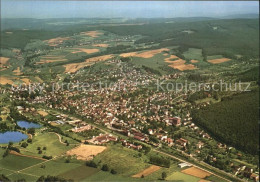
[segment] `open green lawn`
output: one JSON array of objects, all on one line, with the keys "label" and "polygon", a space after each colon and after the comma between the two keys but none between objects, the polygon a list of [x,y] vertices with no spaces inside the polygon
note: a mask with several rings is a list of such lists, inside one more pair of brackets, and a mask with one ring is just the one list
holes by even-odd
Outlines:
[{"label": "open green lawn", "polygon": [[174,181],[183,182],[197,182],[201,179],[190,175],[189,175],[179,172],[174,172],[174,173],[167,177],[166,180]]},{"label": "open green lawn", "polygon": [[120,175],[114,175],[109,172],[99,171],[99,172],[84,179],[81,180],[84,181],[100,181],[98,182],[105,181],[122,181],[126,182],[139,181],[144,181],[144,179],[138,178],[125,177]]},{"label": "open green lawn", "polygon": [[36,180],[40,177],[37,176],[29,175],[22,173],[14,173],[8,176],[8,177],[11,181],[15,181],[23,179],[27,181],[28,182],[38,181]]},{"label": "open green lawn", "polygon": [[204,60],[203,59],[202,54],[202,49],[190,48],[189,47],[188,51],[184,52],[183,54],[185,58],[190,59],[194,59],[200,61]]},{"label": "open green lawn", "polygon": [[99,169],[86,166],[84,163],[83,165],[75,168],[71,170],[65,172],[59,175],[61,177],[67,179],[71,179],[75,181],[80,181],[94,174],[95,174],[99,171],[100,171]]},{"label": "open green lawn", "polygon": [[[64,144],[62,144],[60,143],[57,135],[53,133],[40,133],[33,137],[33,141],[32,144],[29,144],[28,147],[22,150],[21,151],[22,154],[31,155],[42,157],[43,155],[52,156],[56,156],[60,155],[70,149],[76,146],[71,145],[67,146]],[[38,147],[42,147],[40,148],[47,147],[47,150],[42,150],[42,154],[38,154],[37,146]]]},{"label": "open green lawn", "polygon": [[133,175],[146,168],[150,166],[150,164],[146,163],[144,163],[148,160],[145,156],[139,157],[138,156],[138,152],[134,150],[130,149],[120,146],[115,145],[113,146],[108,146],[108,149],[101,153],[96,156],[95,155],[94,161],[97,163],[101,162],[100,166],[104,164],[107,164],[110,169],[114,169],[117,173],[125,176],[129,176]]},{"label": "open green lawn", "polygon": [[161,180],[162,173],[165,172],[166,172],[167,176],[170,176],[173,172],[177,172],[181,170],[180,169],[177,165],[177,163],[172,162],[170,168],[161,167],[163,168],[161,168],[157,171],[145,177],[146,180]]},{"label": "open green lawn", "polygon": [[205,180],[208,180],[214,182],[227,182],[221,178],[218,177],[213,175],[211,175],[205,178]]},{"label": "open green lawn", "polygon": [[0,161],[0,168],[3,168],[17,171],[39,163],[43,162],[43,160],[42,160],[31,158],[19,156],[9,154],[9,155],[4,158],[3,157]]},{"label": "open green lawn", "polygon": [[[37,165],[31,168],[29,168],[23,171],[25,173],[32,174],[40,176],[43,175],[47,176],[48,175],[56,176],[58,175],[66,172],[81,166],[82,164],[80,161],[76,162],[76,161],[68,163],[65,163],[65,159],[64,158],[60,158],[60,159],[48,161],[45,163],[41,165]],[[46,167],[44,168],[40,167],[43,165]]]},{"label": "open green lawn", "polygon": [[207,60],[215,59],[219,59],[224,57],[221,55],[210,55],[212,56],[207,56]]},{"label": "open green lawn", "polygon": [[2,174],[6,176],[12,174],[14,171],[7,169],[0,168],[0,174]]}]

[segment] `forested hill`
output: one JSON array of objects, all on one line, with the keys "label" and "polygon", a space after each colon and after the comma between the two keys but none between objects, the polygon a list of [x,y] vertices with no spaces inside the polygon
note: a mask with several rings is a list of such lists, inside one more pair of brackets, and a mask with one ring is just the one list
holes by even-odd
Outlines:
[{"label": "forested hill", "polygon": [[197,109],[193,110],[192,115],[195,123],[202,127],[212,134],[217,139],[226,143],[237,147],[244,151],[249,152],[253,154],[257,154],[258,150],[259,138],[258,133],[259,105],[259,90],[256,91],[248,92],[237,95],[231,98],[227,98],[220,102],[209,106],[205,108]]}]

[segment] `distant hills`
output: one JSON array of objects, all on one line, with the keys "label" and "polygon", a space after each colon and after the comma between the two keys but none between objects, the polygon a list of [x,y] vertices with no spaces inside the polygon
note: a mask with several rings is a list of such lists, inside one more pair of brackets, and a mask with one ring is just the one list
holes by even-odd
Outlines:
[{"label": "distant hills", "polygon": [[165,18],[136,18],[132,19],[118,18],[66,18],[54,18],[44,19],[22,18],[1,18],[1,31],[5,30],[16,29],[46,29],[51,30],[55,27],[56,30],[60,26],[62,31],[62,27],[72,25],[79,24],[88,25],[107,24],[134,23],[143,23],[147,24],[158,23],[166,23],[189,22],[193,22],[213,20],[222,19],[254,19],[259,18],[259,14],[234,14],[234,15],[214,17],[187,17]]},{"label": "distant hills", "polygon": [[233,15],[226,16],[220,17],[223,19],[252,19],[259,18],[259,14],[235,14]]}]

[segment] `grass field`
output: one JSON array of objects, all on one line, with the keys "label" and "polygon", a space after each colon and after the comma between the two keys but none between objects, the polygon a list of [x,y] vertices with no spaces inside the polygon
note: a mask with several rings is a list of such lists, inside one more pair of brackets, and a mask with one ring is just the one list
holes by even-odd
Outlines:
[{"label": "grass field", "polygon": [[179,172],[174,172],[174,173],[167,177],[166,180],[174,181],[187,182],[197,182],[201,179],[196,177],[195,177]]},{"label": "grass field", "polygon": [[83,180],[88,177],[92,175],[97,173],[99,170],[99,169],[86,166],[87,165],[84,165],[80,166],[71,170],[65,172],[59,175],[61,177],[67,179],[71,179],[75,181],[79,181]]},{"label": "grass field", "polygon": [[202,54],[202,49],[189,48],[188,51],[184,52],[183,54],[186,59],[194,59],[200,61],[204,60],[203,59]]},{"label": "grass field", "polygon": [[22,173],[14,173],[8,176],[8,178],[12,181],[17,181],[23,179],[29,182],[34,181],[38,181],[36,180],[40,177],[36,176],[29,175]]},{"label": "grass field", "polygon": [[212,175],[210,176],[205,178],[205,180],[208,180],[214,182],[227,182],[221,178],[220,178],[216,176]]},{"label": "grass field", "polygon": [[[34,137],[33,138],[33,142],[27,146],[27,148],[21,150],[21,152],[22,154],[38,156],[40,157],[44,155],[51,156],[56,156],[60,155],[68,150],[76,146],[71,145],[67,146],[65,144],[61,144],[59,141],[58,136],[54,133],[41,133]],[[42,148],[46,146],[47,150],[42,150],[42,154],[38,154],[37,146]]]},{"label": "grass field", "polygon": [[178,163],[172,162],[170,168],[165,168],[163,167],[149,175],[144,178],[147,180],[161,180],[162,173],[164,172],[168,175],[166,176],[169,176],[175,172],[179,172],[180,170],[180,169],[177,164]]},{"label": "grass field", "polygon": [[131,176],[138,173],[139,172],[150,166],[150,164],[145,163],[146,157],[138,157],[138,152],[124,147],[118,146],[114,145],[116,146],[108,146],[108,148],[103,152],[94,157],[94,162],[95,160],[98,164],[101,160],[102,165],[107,164],[110,169],[114,169],[117,173],[122,175],[125,176]]},{"label": "grass field", "polygon": [[[27,169],[23,171],[24,173],[33,174],[38,176],[45,175],[53,175],[55,176],[67,172],[65,171],[69,171],[81,166],[83,164],[77,161],[72,161],[69,163],[65,163],[65,158],[59,158],[59,159],[48,161],[40,165],[37,165]],[[44,165],[45,167],[46,168],[42,168],[41,165]]]},{"label": "grass field", "polygon": [[1,159],[0,162],[0,168],[3,168],[16,171],[19,170],[23,169],[36,164],[43,162],[42,160],[36,159],[25,157],[13,155],[12,156],[11,154],[6,157]]},{"label": "grass field", "polygon": [[84,179],[81,181],[98,181],[100,182],[105,181],[103,182],[108,181],[123,181],[128,182],[137,181],[141,181],[145,180],[141,178],[136,178],[126,177],[119,175],[114,175],[108,172],[99,171],[99,172]]}]

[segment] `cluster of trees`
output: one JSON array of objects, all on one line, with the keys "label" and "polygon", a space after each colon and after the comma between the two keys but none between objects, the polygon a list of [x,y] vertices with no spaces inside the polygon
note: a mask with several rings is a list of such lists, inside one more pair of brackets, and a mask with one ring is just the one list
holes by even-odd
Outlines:
[{"label": "cluster of trees", "polygon": [[8,127],[7,124],[5,122],[1,122],[0,125],[0,131],[3,132],[11,130],[10,129],[9,125]]},{"label": "cluster of trees", "polygon": [[26,117],[22,115],[18,112],[16,108],[12,107],[10,107],[10,117],[15,120],[26,120]]},{"label": "cluster of trees", "polygon": [[0,174],[0,181],[3,182],[11,182],[11,180],[3,174]]},{"label": "cluster of trees", "polygon": [[154,74],[161,75],[160,71],[154,69],[150,67],[148,67],[144,65],[142,65],[142,68],[147,72],[153,73]]},{"label": "cluster of trees", "polygon": [[[110,171],[111,174],[117,174],[117,171],[113,169],[110,170],[109,166],[107,164],[103,164],[101,168],[102,171]],[[87,166],[95,168],[98,168],[98,164],[96,164],[92,159],[91,161],[87,161],[86,163],[86,167]]]},{"label": "cluster of trees", "polygon": [[73,180],[71,179],[68,180],[60,177],[54,176],[50,176],[44,177],[46,176],[42,176],[36,181],[39,182],[73,182]]},{"label": "cluster of trees", "polygon": [[8,147],[7,145],[6,150],[3,154],[2,157],[5,157],[9,155],[10,150],[12,150],[18,153],[20,153],[20,149],[16,147],[14,147],[12,142],[9,142]]},{"label": "cluster of trees", "polygon": [[97,136],[101,133],[100,130],[96,129],[92,130],[90,130],[81,132],[80,135],[86,137],[84,138],[89,139],[93,137],[93,136]]},{"label": "cluster of trees", "polygon": [[259,141],[258,134],[258,123],[259,111],[258,109],[259,105],[258,101],[259,97],[259,90],[253,90],[255,91],[239,94],[234,96],[228,99],[224,99],[220,102],[198,110],[196,109],[192,111],[193,121],[200,126],[205,129],[210,133],[218,140],[223,141],[228,144],[232,145],[242,150],[242,151],[246,151],[252,154],[258,154],[258,145]]},{"label": "cluster of trees", "polygon": [[170,166],[170,160],[169,159],[158,156],[151,156],[150,159],[150,163],[160,166],[166,167],[169,168]]},{"label": "cluster of trees", "polygon": [[42,158],[49,160],[50,160],[54,157],[50,156],[43,155]]}]

